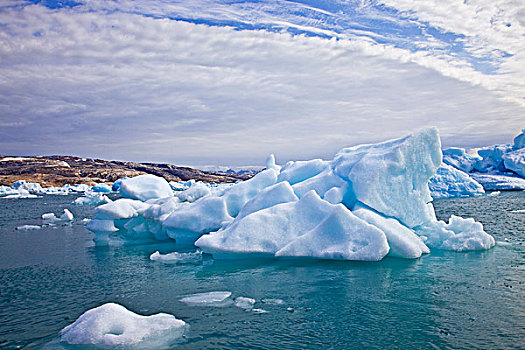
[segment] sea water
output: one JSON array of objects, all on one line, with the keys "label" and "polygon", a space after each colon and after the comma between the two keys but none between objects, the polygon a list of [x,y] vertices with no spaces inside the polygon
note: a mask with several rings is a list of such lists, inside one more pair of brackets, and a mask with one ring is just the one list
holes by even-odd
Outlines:
[{"label": "sea water", "polygon": [[[107,302],[120,303],[133,312],[146,315],[163,312],[172,314],[188,323],[191,329],[175,347],[181,349],[366,349],[377,348],[420,349],[473,348],[496,349],[525,348],[525,213],[515,212],[525,209],[525,192],[508,192],[492,197],[435,200],[437,218],[446,219],[452,214],[474,218],[483,223],[485,228],[498,242],[495,248],[487,251],[461,253],[433,250],[430,254],[414,260],[387,258],[379,262],[352,262],[309,260],[260,260],[216,261],[205,255],[202,265],[167,264],[148,259],[153,252],[169,253],[177,249],[172,243],[125,246],[96,247],[92,243],[93,235],[85,229],[82,219],[93,216],[93,207],[70,205],[76,196],[46,196],[36,199],[0,200],[0,349],[26,348],[31,349],[56,347],[60,331],[87,310]],[[201,307],[185,304],[179,300],[188,294],[228,290],[234,297],[255,298],[254,308],[268,312],[248,311],[233,304],[223,307]],[[21,225],[42,225],[41,214],[51,212],[59,214],[67,207],[75,216],[74,222],[43,227],[39,230],[15,230]],[[264,302],[267,299],[279,299],[283,302]]]}]

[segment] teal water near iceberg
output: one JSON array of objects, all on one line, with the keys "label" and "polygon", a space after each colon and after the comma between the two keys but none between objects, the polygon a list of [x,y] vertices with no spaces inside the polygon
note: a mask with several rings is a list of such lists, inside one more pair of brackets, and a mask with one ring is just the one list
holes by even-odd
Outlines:
[{"label": "teal water near iceberg", "polygon": [[[107,302],[116,302],[139,314],[170,313],[190,324],[190,329],[182,340],[172,347],[179,349],[324,349],[399,348],[444,349],[448,348],[525,349],[525,214],[515,211],[525,209],[525,192],[508,192],[492,197],[435,200],[437,218],[446,219],[452,214],[474,218],[483,223],[486,231],[496,237],[497,247],[487,251],[462,253],[433,250],[430,254],[415,260],[388,258],[376,263],[305,260],[260,260],[214,261],[208,255],[202,265],[180,265],[151,261],[149,255],[158,250],[162,253],[175,251],[176,247],[170,243],[114,247],[94,247],[91,243],[92,236],[80,221],[93,215],[93,207],[77,207],[70,205],[76,196],[45,196],[39,199],[0,200],[0,349],[80,348],[57,343],[60,330],[87,310]],[[191,306],[178,301],[184,295],[211,291],[231,291],[233,297],[250,297],[256,300],[254,307],[268,312],[262,313],[244,310],[233,305],[220,308]],[[41,225],[40,215],[49,212],[61,213],[67,207],[76,217],[74,223],[26,231],[15,229],[25,224]],[[264,299],[282,299],[282,304],[263,302]]]}]

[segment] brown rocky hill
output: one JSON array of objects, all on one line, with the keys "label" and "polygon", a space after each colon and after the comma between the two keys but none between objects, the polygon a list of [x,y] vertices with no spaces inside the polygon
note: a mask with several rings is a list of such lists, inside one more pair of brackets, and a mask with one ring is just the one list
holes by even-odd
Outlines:
[{"label": "brown rocky hill", "polygon": [[97,183],[106,183],[110,184],[122,177],[131,177],[143,174],[152,174],[163,177],[168,181],[186,181],[192,179],[205,182],[228,183],[249,179],[252,175],[240,175],[232,173],[223,173],[207,172],[187,167],[180,167],[170,164],[140,163],[117,161],[108,161],[100,159],[82,158],[70,156],[34,156],[22,157],[0,156],[0,185],[12,186],[13,182],[21,179],[31,182],[39,182],[43,187],[56,186],[62,186],[66,184],[84,184],[93,185]]}]

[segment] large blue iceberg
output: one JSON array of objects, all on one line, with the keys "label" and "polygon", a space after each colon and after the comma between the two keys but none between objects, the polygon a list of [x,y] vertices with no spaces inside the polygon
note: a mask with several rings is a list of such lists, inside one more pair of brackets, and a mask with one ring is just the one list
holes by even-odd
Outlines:
[{"label": "large blue iceberg", "polygon": [[[379,261],[386,256],[417,258],[434,248],[461,251],[491,248],[495,243],[493,237],[483,231],[482,225],[474,220],[453,216],[448,223],[436,220],[428,181],[437,173],[442,163],[441,142],[436,128],[429,128],[403,138],[372,145],[363,145],[341,149],[331,161],[319,160],[289,162],[283,166],[276,165],[273,155],[268,158],[266,169],[249,180],[211,192],[192,202],[185,201],[164,190],[168,184],[161,177],[145,176],[123,180],[121,186],[134,195],[97,207],[95,217],[87,227],[95,233],[97,244],[106,244],[114,240],[172,239],[181,245],[194,245],[217,258],[235,258],[247,256],[280,257],[305,257],[327,259]],[[149,196],[140,196],[142,186]],[[462,177],[452,170],[456,177]]]}]

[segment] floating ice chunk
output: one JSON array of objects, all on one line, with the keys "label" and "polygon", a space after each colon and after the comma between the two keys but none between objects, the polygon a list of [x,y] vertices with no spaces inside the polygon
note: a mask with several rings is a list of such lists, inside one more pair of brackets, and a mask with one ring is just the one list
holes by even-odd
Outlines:
[{"label": "floating ice chunk", "polygon": [[261,300],[263,303],[273,305],[281,305],[285,302],[281,299],[271,298],[266,298]]},{"label": "floating ice chunk", "polygon": [[18,195],[19,193],[17,190],[11,187],[7,186],[0,186],[0,196],[11,195]]},{"label": "floating ice chunk", "polygon": [[438,132],[436,128],[428,128],[403,138],[372,145],[364,145],[346,148],[338,152],[333,161],[334,172],[351,183],[356,199],[388,217],[395,217],[401,222],[409,227],[413,227],[435,219],[433,208],[429,203],[432,199],[428,187],[428,181],[435,173],[441,162],[442,154]]},{"label": "floating ice chunk", "polygon": [[235,304],[233,304],[237,307],[247,311],[251,311],[256,301],[255,299],[246,297],[239,297],[235,298]]},{"label": "floating ice chunk", "polygon": [[67,209],[64,209],[64,211],[62,215],[60,216],[60,220],[65,221],[73,221],[74,217],[72,213]]},{"label": "floating ice chunk", "polygon": [[313,177],[319,174],[329,166],[329,162],[324,161],[320,159],[315,159],[307,161],[292,161],[287,163],[281,170],[278,177],[278,181],[286,181],[293,185]]},{"label": "floating ice chunk", "polygon": [[44,213],[41,217],[45,224],[47,224],[62,221],[72,221],[74,218],[73,214],[67,209],[64,209],[63,214],[58,218],[56,217],[54,213]]},{"label": "floating ice chunk", "polygon": [[146,210],[150,205],[141,201],[126,198],[122,198],[106,204],[105,204],[95,208],[95,218],[103,220],[127,219],[138,216],[139,211]]},{"label": "floating ice chunk", "polygon": [[150,260],[164,262],[164,263],[183,264],[187,264],[198,265],[202,264],[203,260],[202,252],[200,251],[186,253],[182,253],[176,252],[165,254],[161,254],[157,251],[150,255]]},{"label": "floating ice chunk", "polygon": [[510,212],[520,214],[525,214],[525,209],[521,209],[519,210],[513,210]]},{"label": "floating ice chunk", "polygon": [[465,219],[452,215],[448,224],[442,221],[438,221],[426,224],[416,228],[416,231],[427,245],[440,249],[459,251],[479,250],[488,249],[495,245],[495,239],[483,230],[483,225],[471,218]]},{"label": "floating ice chunk", "polygon": [[19,226],[15,229],[18,230],[26,231],[29,230],[37,230],[41,229],[41,226],[35,225],[21,225],[23,226]]},{"label": "floating ice chunk", "polygon": [[99,183],[92,187],[91,190],[94,192],[105,193],[109,193],[112,191],[112,187],[104,183]]},{"label": "floating ice chunk", "polygon": [[481,156],[468,154],[465,149],[461,148],[452,147],[447,149],[443,150],[443,163],[447,164],[466,173],[471,172],[474,168],[475,164],[483,158],[479,157]]},{"label": "floating ice chunk", "polygon": [[493,237],[485,232],[481,223],[477,222],[472,218],[465,219],[457,216],[452,215],[448,224],[445,225],[445,228],[454,232],[455,233],[454,237],[444,242],[440,248],[445,249],[459,251],[477,250],[488,249],[495,245],[495,241]]},{"label": "floating ice chunk", "polygon": [[249,311],[251,311],[255,313],[262,314],[267,313],[269,312],[263,309],[258,308],[254,308]]},{"label": "floating ice chunk", "polygon": [[521,148],[512,152],[507,153],[502,156],[505,168],[514,172],[522,177],[525,177],[525,148]]},{"label": "floating ice chunk", "polygon": [[115,347],[134,347],[143,349],[148,348],[154,349],[159,348],[166,348],[172,346],[174,342],[181,338],[188,327],[184,321],[177,319],[172,315],[161,313],[149,316],[138,315],[115,303],[108,303],[87,311],[83,314],[72,324],[61,330],[61,341],[71,344],[76,344]]},{"label": "floating ice chunk", "polygon": [[357,206],[353,212],[356,216],[380,229],[386,236],[390,249],[388,255],[396,257],[407,258],[417,258],[430,252],[429,248],[423,243],[420,237],[415,234],[412,230],[403,225],[393,218],[386,218],[379,214],[360,206]]},{"label": "floating ice chunk", "polygon": [[71,191],[71,187],[70,187],[66,185],[63,187],[49,187],[44,189],[44,193],[50,195],[69,195]]},{"label": "floating ice chunk", "polygon": [[213,291],[215,292],[198,293],[186,296],[178,300],[184,303],[191,306],[202,306],[223,307],[231,305],[233,302],[230,298],[232,293],[227,291]]},{"label": "floating ice chunk", "polygon": [[431,192],[431,197],[436,198],[466,197],[473,196],[482,196],[485,192],[482,186],[467,174],[453,167],[443,163],[437,170],[437,173],[429,180],[429,188]]},{"label": "floating ice chunk", "polygon": [[261,210],[234,221],[231,225],[222,230],[201,237],[194,243],[206,252],[213,254],[215,258],[228,257],[228,253],[240,253],[273,256],[308,256],[317,258],[375,260],[382,258],[389,251],[385,236],[380,230],[358,218],[342,205],[333,205],[321,199],[314,191],[310,191],[298,201],[280,204]]},{"label": "floating ice chunk", "polygon": [[87,192],[91,191],[91,187],[89,185],[83,184],[76,184],[74,185],[69,187],[70,190],[74,192]]},{"label": "floating ice chunk", "polygon": [[244,205],[237,216],[238,219],[242,218],[259,210],[271,207],[277,204],[297,201],[298,197],[296,196],[292,187],[288,182],[280,182],[265,189],[260,192],[253,198]]},{"label": "floating ice chunk", "polygon": [[99,205],[109,203],[112,201],[107,196],[102,193],[98,193],[92,192],[88,191],[90,192],[86,192],[84,196],[80,197],[79,197],[72,203],[75,205]]},{"label": "floating ice chunk", "polygon": [[334,206],[332,211],[329,216],[313,229],[289,243],[274,254],[277,256],[311,257],[325,259],[352,260],[379,261],[388,253],[389,249],[385,235],[382,231],[360,219],[345,207],[340,204]]},{"label": "floating ice chunk", "polygon": [[169,197],[173,196],[173,193],[169,184],[164,178],[149,174],[141,175],[135,177],[121,180],[119,191],[123,198],[137,199],[143,201],[150,199]]},{"label": "floating ice chunk", "polygon": [[27,182],[25,181],[27,180],[19,180],[13,183],[13,188],[19,190],[24,190],[32,194],[41,194],[45,192],[45,188],[44,190],[39,183]]},{"label": "floating ice chunk", "polygon": [[501,192],[499,191],[494,191],[489,193],[488,192],[488,196],[497,196],[501,194]]},{"label": "floating ice chunk", "polygon": [[43,213],[41,217],[43,221],[54,222],[59,220],[55,215],[54,213]]},{"label": "floating ice chunk", "polygon": [[470,176],[479,183],[481,184],[486,191],[507,190],[525,190],[525,179],[516,176],[512,176],[495,174],[487,174],[471,173]]},{"label": "floating ice chunk", "polygon": [[10,194],[0,198],[5,199],[22,199],[41,198],[36,195],[32,194],[25,190],[17,190],[17,193],[15,194]]}]

